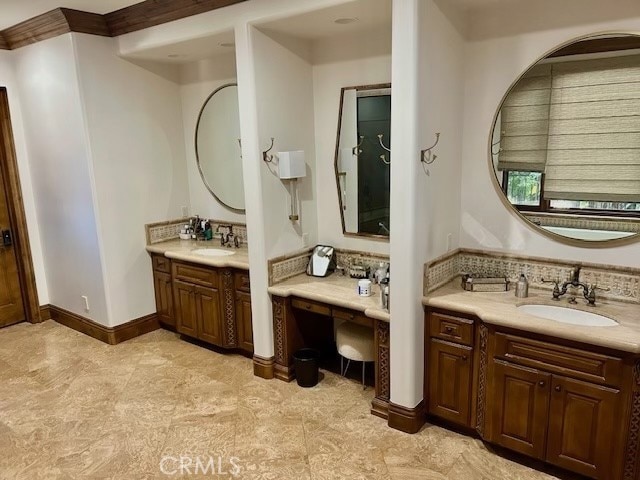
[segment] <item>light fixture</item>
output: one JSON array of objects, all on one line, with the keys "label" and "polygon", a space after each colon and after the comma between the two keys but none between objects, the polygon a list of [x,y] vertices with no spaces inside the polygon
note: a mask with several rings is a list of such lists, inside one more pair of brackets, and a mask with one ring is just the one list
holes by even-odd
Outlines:
[{"label": "light fixture", "polygon": [[217,45],[224,48],[231,48],[235,47],[235,43],[233,42],[222,42]]},{"label": "light fixture", "polygon": [[345,25],[357,22],[359,19],[355,17],[346,17],[342,18],[339,18],[335,20],[334,19],[334,23],[341,25]]},{"label": "light fixture", "polygon": [[179,54],[175,53],[173,54],[168,54],[167,57],[170,58],[174,59],[179,58],[184,58],[188,56],[185,54]]}]

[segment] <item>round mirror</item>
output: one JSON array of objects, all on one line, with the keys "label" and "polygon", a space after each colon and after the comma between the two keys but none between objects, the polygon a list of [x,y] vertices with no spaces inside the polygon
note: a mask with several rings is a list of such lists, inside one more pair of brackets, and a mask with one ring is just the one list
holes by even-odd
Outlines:
[{"label": "round mirror", "polygon": [[244,213],[245,205],[239,116],[238,93],[236,84],[230,84],[221,87],[214,91],[206,100],[198,118],[195,137],[196,159],[201,176],[206,187],[219,202],[231,210]]},{"label": "round mirror", "polygon": [[541,232],[556,239],[580,246],[602,246],[637,240],[640,233],[640,36],[626,35],[595,35],[562,46],[535,63],[516,81],[505,95],[497,112],[490,137],[490,164],[495,174],[495,185],[506,204]]}]

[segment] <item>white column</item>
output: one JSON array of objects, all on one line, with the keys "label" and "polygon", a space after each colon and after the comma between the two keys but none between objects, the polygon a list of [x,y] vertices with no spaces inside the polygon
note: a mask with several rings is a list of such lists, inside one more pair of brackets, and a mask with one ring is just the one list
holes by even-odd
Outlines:
[{"label": "white column", "polygon": [[240,119],[242,142],[244,187],[249,254],[254,347],[254,354],[267,359],[274,355],[271,300],[267,292],[268,284],[268,269],[263,206],[264,200],[261,176],[262,163],[259,140],[255,74],[251,38],[250,39],[251,25],[243,24],[235,27],[236,56],[239,96]]},{"label": "white column", "polygon": [[392,272],[390,341],[391,393],[391,403],[409,408],[415,407],[423,399],[423,356],[424,348],[422,296],[422,275],[424,260],[424,243],[428,240],[420,234],[419,223],[429,221],[420,214],[426,209],[421,203],[420,187],[424,185],[424,172],[420,166],[418,141],[419,77],[419,5],[422,0],[393,0],[392,83],[392,122],[391,137],[392,145],[391,168],[391,222],[390,249]]}]

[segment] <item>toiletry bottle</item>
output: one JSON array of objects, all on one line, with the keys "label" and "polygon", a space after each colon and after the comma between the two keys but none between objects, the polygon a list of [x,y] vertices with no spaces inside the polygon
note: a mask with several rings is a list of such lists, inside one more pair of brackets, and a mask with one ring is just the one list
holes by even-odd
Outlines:
[{"label": "toiletry bottle", "polygon": [[529,284],[527,279],[524,273],[521,273],[519,280],[516,282],[515,293],[516,298],[528,298],[528,292]]}]

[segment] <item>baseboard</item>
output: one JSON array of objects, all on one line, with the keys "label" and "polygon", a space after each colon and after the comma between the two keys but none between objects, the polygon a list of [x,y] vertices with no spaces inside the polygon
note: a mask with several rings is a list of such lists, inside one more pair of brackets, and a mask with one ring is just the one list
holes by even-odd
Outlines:
[{"label": "baseboard", "polygon": [[40,306],[40,320],[41,322],[52,319],[52,315],[51,306],[47,304],[48,305],[44,305]]},{"label": "baseboard", "polygon": [[115,327],[107,327],[99,324],[87,318],[69,311],[53,305],[49,305],[48,307],[52,319],[59,323],[79,332],[83,333],[107,344],[114,345],[136,337],[160,328],[156,313],[139,318]]},{"label": "baseboard", "polygon": [[274,357],[267,358],[261,357],[257,355],[253,355],[253,361],[254,375],[266,379],[272,379],[276,376],[274,370],[275,361]]},{"label": "baseboard", "polygon": [[388,402],[378,398],[374,398],[371,403],[372,405],[371,414],[386,420],[389,418],[389,404]]},{"label": "baseboard", "polygon": [[403,432],[413,434],[418,432],[426,422],[425,414],[426,415],[424,400],[423,399],[415,408],[409,408],[395,404],[390,402],[388,412],[388,423],[389,427],[399,430]]}]

